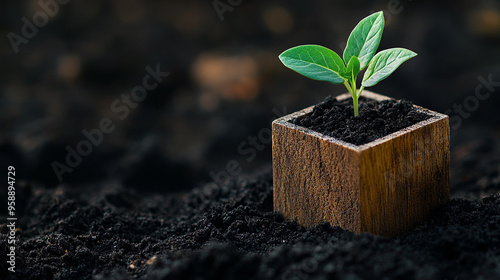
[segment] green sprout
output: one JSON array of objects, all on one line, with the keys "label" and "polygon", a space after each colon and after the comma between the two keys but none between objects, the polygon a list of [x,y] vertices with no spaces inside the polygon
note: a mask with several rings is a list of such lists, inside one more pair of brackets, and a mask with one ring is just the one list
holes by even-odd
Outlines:
[{"label": "green sprout", "polygon": [[[381,11],[369,16],[360,21],[350,34],[343,55],[343,59],[335,52],[325,47],[317,45],[303,45],[291,48],[283,52],[279,57],[283,64],[287,67],[305,76],[315,80],[326,81],[336,84],[344,84],[351,95],[353,100],[354,112],[354,116],[358,117],[358,100],[364,88],[373,86],[390,75],[405,61],[417,55],[417,54],[409,50],[402,48],[392,48],[375,53],[379,45],[384,27],[384,19],[383,12]],[[361,85],[358,92],[356,84],[356,79],[360,71],[366,68]]]}]

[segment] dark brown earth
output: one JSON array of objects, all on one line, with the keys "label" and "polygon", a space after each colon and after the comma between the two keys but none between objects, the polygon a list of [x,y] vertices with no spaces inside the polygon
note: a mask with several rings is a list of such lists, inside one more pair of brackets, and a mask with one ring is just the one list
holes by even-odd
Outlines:
[{"label": "dark brown earth", "polygon": [[234,179],[226,185],[209,184],[185,193],[146,191],[125,187],[122,183],[105,180],[94,183],[50,188],[24,181],[17,182],[17,200],[19,204],[19,223],[16,278],[6,274],[5,248],[7,228],[2,224],[0,240],[2,279],[136,279],[194,279],[198,277],[205,279],[324,279],[335,277],[346,279],[478,279],[497,279],[500,275],[500,196],[494,193],[500,188],[500,142],[494,134],[483,134],[482,139],[466,137],[481,130],[471,128],[455,134],[452,149],[452,199],[441,207],[429,221],[407,233],[392,239],[363,234],[359,235],[325,224],[308,229],[291,222],[272,212],[272,178],[269,166],[243,180]]},{"label": "dark brown earth", "polygon": [[308,128],[320,133],[357,145],[365,144],[422,121],[430,118],[430,115],[417,111],[410,102],[403,100],[391,100],[377,101],[365,98],[362,96],[358,99],[359,105],[359,116],[354,117],[354,111],[351,98],[339,101],[335,98],[330,96],[314,107],[312,113],[302,117],[293,119],[292,123]]}]

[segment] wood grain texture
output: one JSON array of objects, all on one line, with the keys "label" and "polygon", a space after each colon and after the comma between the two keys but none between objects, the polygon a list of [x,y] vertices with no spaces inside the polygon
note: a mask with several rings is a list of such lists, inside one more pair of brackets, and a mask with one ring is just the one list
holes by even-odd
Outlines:
[{"label": "wood grain texture", "polygon": [[[366,144],[357,146],[290,123],[290,119],[310,113],[313,107],[288,115],[274,121],[272,125],[273,133],[272,148],[273,152],[274,210],[280,212],[287,218],[305,226],[312,226],[324,221],[343,227],[357,233],[366,232],[388,236],[393,236],[410,229],[427,218],[449,195],[449,136],[448,116],[414,106],[419,110],[431,115],[429,119]],[[362,94],[368,98],[378,100],[389,99],[387,97],[366,91]],[[339,99],[350,98],[349,93],[336,97]]]}]

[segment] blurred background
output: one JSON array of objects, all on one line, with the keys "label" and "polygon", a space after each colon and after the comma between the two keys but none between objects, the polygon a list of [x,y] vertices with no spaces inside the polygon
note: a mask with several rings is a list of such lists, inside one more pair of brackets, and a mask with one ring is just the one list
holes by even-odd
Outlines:
[{"label": "blurred background", "polygon": [[[0,129],[0,155],[2,166],[15,165],[18,178],[49,187],[61,185],[53,169],[54,161],[66,165],[67,147],[74,149],[85,137],[81,131],[96,129],[103,118],[110,118],[116,127],[114,131],[103,136],[103,141],[70,172],[64,172],[62,184],[86,184],[103,180],[118,181],[129,187],[166,192],[187,190],[216,178],[224,179],[224,172],[250,173],[270,165],[271,151],[269,140],[270,121],[281,113],[290,113],[316,103],[329,95],[345,93],[343,86],[310,80],[282,66],[277,57],[285,49],[301,44],[321,44],[341,54],[351,30],[363,18],[376,11],[384,10],[386,25],[379,50],[394,47],[406,47],[420,55],[406,63],[390,77],[370,90],[399,99],[406,99],[429,109],[460,117],[461,123],[453,129],[452,140],[465,137],[498,136],[500,119],[500,50],[500,2],[496,0],[417,1],[405,0],[363,1],[247,1],[207,0],[203,1],[73,0],[4,1],[1,8]],[[170,74],[122,119],[112,109],[112,104],[144,81],[147,66],[155,68]],[[492,93],[486,100],[474,101],[475,91],[485,80],[490,82],[482,91]],[[454,104],[463,105],[466,101],[466,114],[454,112]],[[37,23],[36,32],[24,26]]]}]

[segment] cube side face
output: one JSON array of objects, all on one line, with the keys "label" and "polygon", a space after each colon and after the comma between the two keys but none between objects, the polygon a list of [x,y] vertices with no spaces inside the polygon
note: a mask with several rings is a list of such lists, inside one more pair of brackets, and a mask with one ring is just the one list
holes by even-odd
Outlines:
[{"label": "cube side face", "polygon": [[402,134],[390,140],[362,151],[361,156],[361,180],[360,184],[361,192],[361,215],[362,231],[387,236],[394,236],[409,230],[428,218],[433,210],[449,197],[450,181],[450,151],[449,144],[450,134],[448,117],[443,116],[436,120],[425,123],[420,127]]},{"label": "cube side face", "polygon": [[323,221],[329,222],[333,226],[337,225],[355,232],[361,232],[360,207],[359,172],[359,152],[297,129],[279,119],[272,124],[272,144],[274,199],[274,210],[284,215],[287,219],[294,220],[304,226],[313,226]]}]

